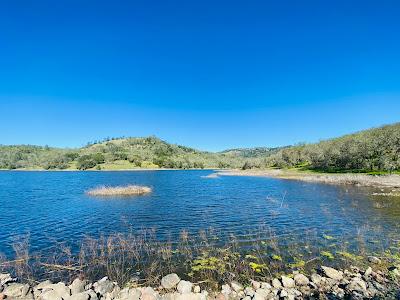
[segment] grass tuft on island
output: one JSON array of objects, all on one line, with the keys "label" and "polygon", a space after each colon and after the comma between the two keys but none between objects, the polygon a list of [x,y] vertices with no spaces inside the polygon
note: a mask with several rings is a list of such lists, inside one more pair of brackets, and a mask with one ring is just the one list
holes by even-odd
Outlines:
[{"label": "grass tuft on island", "polygon": [[128,185],[126,186],[113,186],[115,187],[107,186],[102,186],[91,189],[85,192],[89,195],[92,196],[126,196],[141,195],[150,193],[152,190],[150,187],[137,185]]}]

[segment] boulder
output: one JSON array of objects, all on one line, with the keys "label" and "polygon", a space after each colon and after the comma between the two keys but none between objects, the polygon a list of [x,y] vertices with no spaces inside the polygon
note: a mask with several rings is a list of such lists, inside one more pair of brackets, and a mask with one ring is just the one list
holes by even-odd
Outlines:
[{"label": "boulder", "polygon": [[294,280],[297,285],[301,286],[305,286],[309,284],[309,279],[304,275],[300,273],[294,276]]},{"label": "boulder", "polygon": [[272,285],[273,287],[278,289],[282,287],[282,285],[280,281],[278,280],[280,279],[274,278],[272,281]]},{"label": "boulder", "polygon": [[353,278],[351,282],[346,286],[347,290],[351,291],[355,291],[363,293],[366,292],[367,288],[367,287],[366,283],[360,278],[356,277],[354,278]]},{"label": "boulder", "polygon": [[46,280],[42,282],[41,282],[34,287],[35,290],[43,290],[47,288],[53,284],[50,280]]},{"label": "boulder", "polygon": [[182,294],[190,293],[192,290],[193,284],[191,282],[183,280],[182,280],[178,283],[177,287],[177,291]]},{"label": "boulder", "polygon": [[85,280],[81,280],[80,278],[76,278],[69,286],[69,287],[71,291],[71,295],[72,295],[84,292],[85,290],[85,286],[89,283]]},{"label": "boulder", "polygon": [[51,289],[44,291],[40,296],[40,300],[61,300],[63,299],[57,291]]},{"label": "boulder", "polygon": [[62,299],[67,300],[88,300],[90,299],[90,295],[88,293],[82,292],[80,293],[76,293],[68,297]]},{"label": "boulder", "polygon": [[343,279],[343,273],[335,269],[330,267],[322,266],[321,268],[326,276],[329,278],[339,281]]},{"label": "boulder", "polygon": [[60,298],[64,298],[64,299],[70,296],[71,295],[69,287],[68,287],[64,284],[66,283],[60,282],[56,284],[51,284],[46,286],[41,290],[45,291],[52,290],[56,293],[52,293],[48,295],[52,295],[57,294]]},{"label": "boulder", "polygon": [[201,294],[189,292],[189,293],[182,294],[178,294],[175,299],[176,300],[201,300]]},{"label": "boulder", "polygon": [[257,288],[259,289],[256,289],[255,294],[257,294],[263,297],[267,297],[270,293],[270,290],[261,288]]},{"label": "boulder", "polygon": [[237,292],[237,293],[243,290],[244,289],[242,284],[239,283],[235,281],[233,281],[231,282],[231,286],[233,290],[233,291]]},{"label": "boulder", "polygon": [[282,275],[281,277],[282,285],[286,288],[294,288],[295,286],[295,281],[291,278]]},{"label": "boulder", "polygon": [[13,278],[12,278],[10,274],[8,273],[3,273],[5,274],[0,274],[0,286],[4,285],[8,283],[14,282],[17,280]]},{"label": "boulder", "polygon": [[94,290],[97,293],[101,295],[104,295],[113,291],[114,289],[114,283],[107,278],[109,277],[103,277],[102,279],[93,284]]},{"label": "boulder", "polygon": [[161,284],[163,288],[168,289],[172,289],[176,287],[180,280],[179,276],[177,274],[173,273],[165,276],[161,279]]},{"label": "boulder", "polygon": [[31,289],[28,284],[15,283],[11,283],[5,287],[2,293],[7,297],[5,298],[30,298],[30,296],[34,297],[33,296],[31,292]]},{"label": "boulder", "polygon": [[131,288],[125,288],[120,291],[115,299],[118,300],[139,300],[141,296],[141,292],[139,289]]}]

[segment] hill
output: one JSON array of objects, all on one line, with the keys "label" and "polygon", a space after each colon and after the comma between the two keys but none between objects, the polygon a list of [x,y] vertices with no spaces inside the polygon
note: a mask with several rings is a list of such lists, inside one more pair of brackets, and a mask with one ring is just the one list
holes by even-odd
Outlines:
[{"label": "hill", "polygon": [[66,149],[27,145],[5,146],[0,146],[0,169],[78,169],[82,170],[93,169],[120,169],[143,168],[179,168],[183,169],[192,168],[229,168],[239,167],[243,164],[242,160],[223,153],[214,153],[202,151],[183,146],[170,144],[162,140],[155,137],[147,137],[143,138],[127,138],[109,139],[99,142],[91,143],[84,147],[76,149]]},{"label": "hill", "polygon": [[0,146],[0,169],[78,169],[82,170],[93,169],[101,169],[168,168],[186,169],[191,168],[239,168],[243,169],[288,168],[297,168],[308,169],[326,172],[391,172],[400,169],[400,123],[378,127],[313,144],[307,144],[277,148],[260,147],[231,149],[216,153],[201,151],[187,147],[168,143],[156,137],[106,139],[102,141],[89,144],[85,147],[74,149],[66,149],[27,145]]},{"label": "hill", "polygon": [[225,150],[221,152],[219,153],[221,153],[233,156],[247,158],[257,158],[264,157],[272,155],[276,153],[280,150],[288,147],[276,147],[272,148],[266,147],[255,147],[253,148],[238,148]]},{"label": "hill", "polygon": [[327,172],[349,172],[347,171],[357,172],[386,171],[391,172],[395,170],[400,170],[400,122],[394,124],[370,129],[313,144],[304,145],[292,147],[280,150],[277,153],[266,158],[264,165],[259,165],[260,168],[271,167],[299,167]]}]

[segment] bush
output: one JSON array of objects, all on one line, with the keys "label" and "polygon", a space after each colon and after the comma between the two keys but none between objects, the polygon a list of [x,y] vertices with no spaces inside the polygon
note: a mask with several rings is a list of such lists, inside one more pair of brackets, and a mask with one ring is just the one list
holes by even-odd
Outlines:
[{"label": "bush", "polygon": [[90,154],[84,155],[79,157],[77,161],[77,168],[80,170],[84,170],[88,169],[93,168],[99,164],[104,163],[105,161],[104,155],[101,153],[96,153],[94,154]]}]

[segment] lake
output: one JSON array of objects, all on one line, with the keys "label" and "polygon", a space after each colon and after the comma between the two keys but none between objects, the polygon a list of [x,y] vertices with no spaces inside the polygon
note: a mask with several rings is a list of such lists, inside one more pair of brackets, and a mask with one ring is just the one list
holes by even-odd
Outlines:
[{"label": "lake", "polygon": [[[30,251],[48,251],[60,242],[65,242],[75,249],[85,236],[97,237],[114,233],[125,233],[132,230],[155,229],[159,240],[170,240],[178,242],[180,233],[184,230],[195,236],[202,230],[212,229],[220,242],[234,234],[242,249],[249,249],[256,240],[273,238],[281,245],[292,245],[301,251],[305,243],[319,251],[339,244],[357,252],[361,247],[371,253],[398,242],[400,230],[400,199],[391,197],[371,196],[371,190],[359,187],[327,185],[269,178],[230,176],[214,178],[205,178],[214,171],[204,170],[164,171],[67,172],[0,171],[0,252],[13,257],[12,242],[22,236],[29,237]],[[136,184],[151,186],[154,192],[145,196],[105,198],[91,197],[85,194],[86,190],[101,185],[120,185]]]}]

